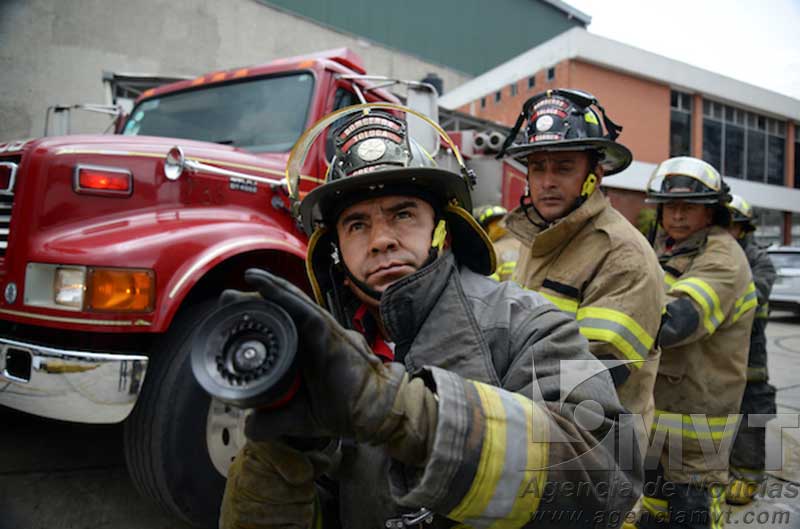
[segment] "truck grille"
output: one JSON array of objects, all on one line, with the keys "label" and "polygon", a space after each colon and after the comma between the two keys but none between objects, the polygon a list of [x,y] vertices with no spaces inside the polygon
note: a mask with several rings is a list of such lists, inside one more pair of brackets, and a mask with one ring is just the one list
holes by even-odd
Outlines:
[{"label": "truck grille", "polygon": [[17,173],[17,169],[20,161],[19,157],[13,157],[0,159],[0,257],[5,257],[10,233],[10,227],[14,194],[14,190]]}]

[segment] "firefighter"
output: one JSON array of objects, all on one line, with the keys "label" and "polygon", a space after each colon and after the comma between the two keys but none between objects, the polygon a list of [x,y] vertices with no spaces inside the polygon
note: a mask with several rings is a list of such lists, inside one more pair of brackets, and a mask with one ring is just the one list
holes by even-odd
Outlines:
[{"label": "firefighter", "polygon": [[655,390],[656,414],[651,443],[661,461],[647,479],[644,504],[647,510],[639,526],[700,527],[722,527],[721,506],[728,477],[731,437],[735,435],[739,410],[746,379],[748,341],[757,302],[755,289],[744,252],[726,230],[730,215],[725,205],[729,200],[727,188],[717,170],[703,160],[687,157],[667,159],[656,167],[648,186],[646,202],[657,204],[659,228],[655,241],[656,252],[665,274],[666,305],[664,322],[660,332],[661,358]]},{"label": "firefighter", "polygon": [[490,277],[498,281],[506,281],[511,279],[519,256],[519,242],[506,230],[503,220],[508,211],[504,207],[497,205],[486,205],[475,209],[473,214],[492,242],[497,259],[497,266],[495,271]]},{"label": "firefighter", "polygon": [[[408,135],[406,121],[380,104],[362,105],[322,120],[300,139],[307,145],[336,118],[344,123],[333,131],[336,152],[324,184],[308,193],[299,206],[303,229],[310,235],[306,269],[319,306],[286,281],[260,270],[247,271],[247,278],[265,297],[282,306],[296,322],[302,354],[301,391],[284,407],[253,412],[246,423],[248,440],[230,469],[222,510],[221,527],[344,527],[355,529],[394,527],[449,527],[456,523],[513,528],[552,526],[560,511],[581,512],[584,518],[558,522],[559,527],[585,527],[588,520],[628,508],[636,500],[638,464],[622,472],[616,449],[600,442],[631,435],[634,430],[618,420],[623,411],[607,373],[586,377],[573,365],[598,368],[574,322],[539,295],[486,277],[494,268],[494,254],[488,240],[471,215],[469,188],[463,174],[438,168]],[[570,373],[587,380],[573,388],[563,388],[558,378]],[[288,167],[303,167],[303,149],[296,146]],[[595,402],[578,410],[578,406],[587,397]],[[579,494],[575,488],[581,482],[589,486]]]},{"label": "firefighter", "polygon": [[602,178],[623,171],[632,162],[632,153],[615,139],[621,129],[609,119],[594,97],[584,92],[564,89],[546,91],[531,98],[524,105],[515,129],[526,123],[524,143],[507,147],[506,152],[527,164],[528,184],[519,206],[505,219],[509,231],[521,241],[523,249],[513,279],[525,287],[539,292],[577,320],[581,333],[589,340],[591,352],[609,365],[621,402],[629,411],[642,417],[644,434],[648,433],[654,412],[653,391],[659,355],[655,340],[661,320],[662,273],[651,247],[637,229],[612,207],[599,188]]},{"label": "firefighter", "polygon": [[742,417],[739,430],[732,449],[730,470],[732,477],[725,499],[730,504],[744,505],[750,502],[764,479],[765,457],[765,428],[747,426],[748,414],[776,414],[775,388],[768,383],[766,326],[769,313],[768,300],[777,273],[768,254],[754,239],[753,210],[749,203],[737,195],[732,195],[728,208],[732,217],[729,231],[745,251],[755,285],[758,304],[751,334],[747,370],[747,380],[741,404]]}]

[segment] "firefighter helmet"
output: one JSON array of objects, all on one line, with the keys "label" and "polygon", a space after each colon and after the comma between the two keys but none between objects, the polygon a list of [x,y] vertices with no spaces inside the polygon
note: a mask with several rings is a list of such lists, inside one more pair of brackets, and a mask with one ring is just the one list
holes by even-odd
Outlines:
[{"label": "firefighter helmet", "polygon": [[480,225],[485,229],[486,229],[492,221],[503,217],[508,213],[507,209],[501,206],[484,205],[475,209],[473,215]]},{"label": "firefighter helmet", "polygon": [[[516,123],[501,152],[514,156],[524,163],[527,155],[533,152],[562,150],[571,151],[581,150],[595,152],[598,156],[598,163],[603,166],[605,175],[610,175],[620,172],[632,163],[632,153],[628,148],[615,141],[623,127],[617,125],[607,117],[605,111],[593,95],[579,90],[563,89],[553,89],[536,95],[526,101]],[[511,144],[522,126],[525,121],[525,139],[523,143]],[[599,108],[600,114],[596,111],[593,107]],[[606,134],[602,133],[605,125]]]},{"label": "firefighter helmet", "polygon": [[661,162],[654,171],[648,183],[646,202],[655,204],[679,200],[687,202],[711,205],[725,205],[730,199],[728,192],[728,186],[724,183],[720,174],[712,165],[700,159],[689,157],[674,157]]},{"label": "firefighter helmet", "polygon": [[[323,183],[306,194],[299,203],[299,215],[303,228],[310,237],[307,255],[307,269],[318,302],[328,302],[323,292],[331,289],[332,265],[339,266],[335,227],[338,217],[344,209],[358,202],[387,195],[405,195],[419,197],[431,204],[437,216],[437,233],[433,234],[433,245],[442,244],[445,225],[451,239],[451,247],[459,262],[476,272],[488,275],[494,271],[496,258],[490,241],[470,214],[471,204],[470,190],[472,173],[466,168],[455,144],[436,123],[408,108],[383,102],[347,107],[322,118],[303,135],[293,149],[287,164],[287,177],[291,198],[300,200],[298,185],[301,178],[299,173],[312,146],[332,124],[335,128],[332,133],[335,152]],[[440,168],[427,152],[409,136],[407,115],[413,115],[433,127],[450,147],[460,168],[460,173]]]},{"label": "firefighter helmet", "polygon": [[754,215],[752,207],[745,199],[740,196],[735,194],[731,194],[731,199],[727,206],[731,214],[731,223],[742,223],[745,232],[753,231],[756,229],[754,223]]}]

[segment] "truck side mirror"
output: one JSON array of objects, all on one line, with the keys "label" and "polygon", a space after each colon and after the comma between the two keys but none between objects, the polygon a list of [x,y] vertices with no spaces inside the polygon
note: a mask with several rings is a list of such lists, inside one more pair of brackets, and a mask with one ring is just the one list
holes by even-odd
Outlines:
[{"label": "truck side mirror", "polygon": [[[434,86],[427,83],[416,83],[408,86],[406,106],[428,117],[438,124],[438,95]],[[436,130],[419,118],[409,114],[407,118],[409,133],[433,158],[438,152],[440,144],[440,137]]]}]

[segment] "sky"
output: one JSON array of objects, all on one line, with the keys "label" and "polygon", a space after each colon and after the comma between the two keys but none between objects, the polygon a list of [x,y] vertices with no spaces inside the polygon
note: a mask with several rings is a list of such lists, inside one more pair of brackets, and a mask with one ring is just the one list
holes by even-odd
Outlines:
[{"label": "sky", "polygon": [[770,90],[800,99],[800,0],[564,0],[569,4],[592,17],[589,32],[624,43]]}]

